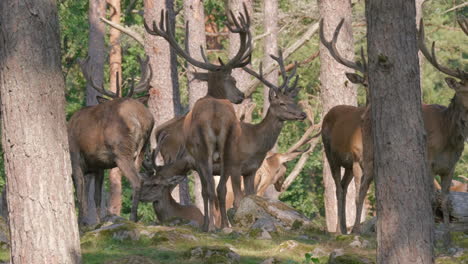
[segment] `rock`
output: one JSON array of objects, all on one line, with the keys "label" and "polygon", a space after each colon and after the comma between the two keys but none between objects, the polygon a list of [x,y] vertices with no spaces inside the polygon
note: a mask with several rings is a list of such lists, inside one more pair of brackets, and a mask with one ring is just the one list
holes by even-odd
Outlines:
[{"label": "rock", "polygon": [[264,229],[263,229],[261,234],[258,238],[258,239],[265,240],[271,240],[272,238],[272,237],[269,232]]},{"label": "rock", "polygon": [[277,200],[268,198],[251,195],[246,197],[241,201],[234,218],[234,224],[240,227],[247,228],[251,228],[259,219],[263,219],[257,225],[261,225],[265,224],[269,226],[273,225],[277,228],[280,227],[290,229],[296,228],[305,224],[310,224],[310,220],[305,217],[289,206]]},{"label": "rock", "polygon": [[296,241],[292,240],[287,240],[279,245],[278,250],[280,253],[285,251],[294,249],[295,248],[299,245]]},{"label": "rock", "polygon": [[157,263],[148,258],[141,256],[124,256],[126,257],[121,257],[118,259],[105,262],[105,264],[155,264]]},{"label": "rock", "polygon": [[265,230],[269,232],[276,232],[277,230],[274,219],[270,218],[259,218],[261,219],[257,219],[254,224],[249,228],[254,229],[260,229]]},{"label": "rock", "polygon": [[367,248],[369,245],[369,241],[363,239],[359,236],[354,236],[354,240],[349,244],[350,247],[357,248]]},{"label": "rock", "polygon": [[366,257],[362,256],[348,254],[344,254],[341,252],[338,253],[335,249],[330,255],[328,262],[328,264],[376,264],[375,260],[372,260]]},{"label": "rock", "polygon": [[233,231],[233,229],[229,227],[226,227],[222,229],[222,233],[227,234],[231,234]]},{"label": "rock", "polygon": [[261,264],[280,264],[281,262],[275,258],[271,257],[273,258],[269,258],[260,263]]},{"label": "rock", "polygon": [[316,247],[311,253],[312,253],[312,256],[319,257],[323,257],[329,254],[324,250],[324,249],[320,247]]},{"label": "rock", "polygon": [[375,235],[376,233],[376,227],[377,217],[374,217],[362,223],[353,230],[353,233],[358,233],[362,235]]},{"label": "rock", "polygon": [[190,260],[199,260],[203,263],[210,264],[237,264],[240,260],[240,256],[236,253],[227,247],[196,247],[190,249],[187,253]]}]

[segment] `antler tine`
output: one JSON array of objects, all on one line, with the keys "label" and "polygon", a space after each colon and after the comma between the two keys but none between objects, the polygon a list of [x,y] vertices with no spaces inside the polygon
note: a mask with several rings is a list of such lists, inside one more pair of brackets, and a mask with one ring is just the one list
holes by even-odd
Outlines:
[{"label": "antler tine", "polygon": [[[136,93],[140,93],[148,91],[150,87],[150,83],[152,79],[153,73],[152,68],[149,62],[149,58],[147,55],[144,60],[139,57],[137,57],[138,62],[139,61],[141,72],[141,77],[140,82],[130,91],[134,91]],[[133,81],[132,83],[132,88],[133,86]],[[128,97],[132,96],[131,95],[131,93],[130,96],[126,96]]]},{"label": "antler tine", "polygon": [[93,78],[91,76],[90,72],[92,72],[93,71],[88,68],[92,67],[89,64],[90,56],[83,60],[79,58],[78,62],[80,65],[83,75],[89,84],[96,90],[102,94],[112,98],[116,98],[117,96],[116,94],[110,91],[105,89],[102,85],[100,86],[96,85]]},{"label": "antler tine", "polygon": [[151,160],[153,168],[157,168],[156,162],[156,158],[160,151],[161,147],[166,139],[167,139],[168,133],[162,130],[158,137],[157,142],[157,146],[154,151],[153,151]]},{"label": "antler tine", "polygon": [[263,73],[263,67],[262,63],[260,63],[259,70],[260,74],[259,74],[247,67],[243,67],[242,69],[259,80],[271,89],[276,90],[274,91],[278,92],[278,87],[270,82],[264,78]]},{"label": "antler tine", "polygon": [[283,84],[278,89],[284,93],[288,93],[292,91],[295,87],[297,84],[298,80],[296,76],[296,79],[293,86],[289,88],[289,83],[296,73],[297,69],[297,62],[295,62],[295,64],[292,70],[290,75],[287,75],[287,72],[284,65],[284,62],[282,50],[280,48],[279,52],[279,56],[277,57],[273,55],[270,55],[272,59],[276,61],[278,63],[283,80]]},{"label": "antler tine", "polygon": [[[333,58],[341,64],[365,74],[366,74],[366,69],[360,61],[354,62],[347,59],[341,56],[336,47],[336,43],[342,26],[343,26],[344,22],[344,18],[342,19],[336,28],[334,33],[333,36],[332,41],[327,41],[324,35],[323,22],[323,17],[320,21],[319,27],[320,37],[322,43],[329,51]],[[363,56],[363,61],[365,61],[365,59]],[[365,62],[362,63],[366,64]]]},{"label": "antler tine", "polygon": [[458,22],[460,26],[466,35],[468,35],[468,18],[462,18],[461,16],[458,20]]},{"label": "antler tine", "polygon": [[[155,21],[153,21],[151,29],[144,19],[144,26],[147,32],[152,35],[163,37],[170,45],[175,52],[180,56],[187,60],[191,64],[197,67],[210,71],[214,71],[222,69],[222,66],[216,65],[210,63],[206,63],[198,61],[191,57],[185,50],[180,47],[175,38],[172,27],[170,25],[170,19],[169,14],[167,10],[166,11],[162,10],[161,13],[161,19],[158,27]],[[184,41],[189,42],[189,38]]]},{"label": "antler tine", "polygon": [[459,69],[455,70],[453,70],[447,67],[440,65],[437,60],[435,53],[435,40],[432,44],[431,53],[430,53],[425,44],[425,35],[423,19],[421,19],[420,22],[419,35],[418,40],[419,48],[426,58],[435,68],[444,73],[453,77],[465,80],[466,79],[468,79],[468,72],[465,72]]}]

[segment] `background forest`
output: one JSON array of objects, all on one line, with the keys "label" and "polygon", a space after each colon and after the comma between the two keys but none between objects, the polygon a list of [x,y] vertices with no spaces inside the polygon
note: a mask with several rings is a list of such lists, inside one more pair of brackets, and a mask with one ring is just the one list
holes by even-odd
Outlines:
[{"label": "background forest", "polygon": [[[62,0],[58,4],[61,33],[62,57],[62,67],[66,82],[67,118],[85,105],[85,82],[76,59],[87,57],[88,35],[88,1]],[[468,15],[468,6],[450,12],[451,7],[461,4],[461,0],[426,1],[423,7],[423,15],[426,28],[426,38],[437,43],[438,59],[452,68],[467,66],[468,54],[462,52],[462,46],[467,44],[456,23],[456,17],[461,14]],[[323,197],[324,190],[322,180],[322,145],[318,144],[309,157],[304,168],[289,189],[281,195],[280,199],[296,208],[309,217],[325,216]],[[279,0],[279,47],[286,48],[299,39],[310,26],[318,22],[319,14],[316,0]],[[318,34],[316,34],[287,60],[301,62],[298,71],[300,78],[300,84],[303,88],[299,96],[300,100],[307,100],[314,109],[316,122],[320,121],[321,113],[319,72],[320,64],[318,57]],[[431,65],[423,63],[423,101],[427,104],[438,104],[447,105],[454,92],[446,86],[443,74],[434,69]],[[139,69],[136,56],[144,56],[144,47],[123,33],[121,39],[123,76],[138,76]],[[122,12],[121,23],[142,34],[144,30],[142,17],[138,11],[143,10],[141,1],[121,0]],[[225,2],[221,0],[204,0],[206,20],[216,32],[225,32],[224,22],[227,18],[225,12]],[[366,44],[365,31],[364,0],[353,0],[353,30],[356,53]],[[253,28],[254,35],[259,37],[255,38],[252,64],[257,69],[263,55],[263,43],[260,39],[264,30],[262,20],[262,1],[254,1]],[[296,122],[288,122],[280,135],[278,146],[280,151],[284,151],[300,138],[306,129],[306,123]],[[179,64],[179,85],[182,107],[179,112],[185,113],[188,108],[187,81],[183,62]],[[211,39],[213,46],[219,45],[208,55],[227,57],[227,34],[220,34],[217,38]],[[468,166],[468,147],[465,151],[457,165],[454,179],[465,181],[458,176],[467,176]],[[253,114],[254,122],[261,119],[263,100],[262,90],[258,88],[252,97],[257,106]],[[126,218],[130,211],[131,189],[125,181],[122,213]],[[139,214],[144,222],[154,221],[155,217],[150,204],[140,206]],[[183,39],[184,22],[183,11],[176,17],[176,27],[179,39]],[[365,90],[360,86],[358,92],[360,105],[365,104]],[[2,157],[0,162],[1,188],[3,188],[5,176]],[[183,0],[177,0],[175,10],[183,8]],[[288,171],[292,170],[296,161],[288,163]],[[109,79],[108,64],[105,69],[105,80]]]}]

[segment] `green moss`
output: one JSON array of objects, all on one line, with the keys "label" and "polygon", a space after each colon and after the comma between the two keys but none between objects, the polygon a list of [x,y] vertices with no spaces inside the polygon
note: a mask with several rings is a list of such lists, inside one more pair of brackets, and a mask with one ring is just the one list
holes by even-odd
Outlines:
[{"label": "green moss", "polygon": [[249,230],[248,235],[251,238],[256,238],[260,236],[262,232],[262,230],[258,228],[253,229]]},{"label": "green moss", "polygon": [[360,264],[375,263],[375,261],[359,256],[354,255],[350,255],[346,254],[347,255],[344,255],[336,257],[332,263],[337,264]]},{"label": "green moss", "polygon": [[353,237],[354,239],[353,235],[337,235],[335,240],[338,241],[345,242],[349,242],[353,241]]},{"label": "green moss", "polygon": [[300,229],[303,225],[303,221],[297,220],[295,220],[292,225],[292,230],[296,230]]},{"label": "green moss", "polygon": [[154,245],[158,245],[167,241],[169,241],[169,239],[165,236],[159,233],[157,233],[149,240],[151,240],[151,244]]}]

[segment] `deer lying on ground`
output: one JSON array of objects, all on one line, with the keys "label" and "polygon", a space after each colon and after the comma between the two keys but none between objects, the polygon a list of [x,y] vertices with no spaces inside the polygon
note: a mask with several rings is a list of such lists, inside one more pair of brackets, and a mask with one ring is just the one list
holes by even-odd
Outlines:
[{"label": "deer lying on ground", "polygon": [[87,195],[89,188],[90,178],[95,176],[95,201],[98,212],[101,202],[101,191],[104,175],[103,170],[118,167],[132,184],[133,192],[132,208],[130,220],[137,221],[137,210],[141,185],[141,180],[138,173],[144,154],[143,148],[149,137],[154,121],[151,113],[144,105],[149,96],[132,99],[131,96],[135,93],[142,93],[148,90],[152,72],[147,59],[140,62],[142,76],[138,85],[134,87],[133,83],[125,97],[120,98],[120,87],[117,88],[117,93],[106,90],[101,86],[97,86],[92,78],[92,70],[88,64],[89,58],[81,64],[83,73],[85,77],[92,87],[113,100],[108,100],[102,97],[98,97],[99,104],[95,106],[85,107],[74,114],[68,123],[68,131],[72,169],[72,174],[77,194],[79,205],[80,224],[88,225],[87,219],[88,207]]},{"label": "deer lying on ground", "polygon": [[[167,40],[176,53],[184,58],[193,65],[208,70],[208,73],[196,74],[197,78],[208,81],[208,94],[196,102],[193,108],[185,117],[170,121],[169,124],[183,129],[178,131],[179,138],[174,138],[169,141],[183,145],[189,155],[171,167],[178,168],[182,162],[182,168],[186,166],[184,162],[189,159],[199,173],[202,184],[202,194],[204,202],[204,221],[202,229],[206,232],[213,221],[213,211],[218,204],[215,189],[213,175],[213,159],[219,160],[220,169],[223,173],[224,155],[224,148],[230,135],[235,134],[234,130],[239,128],[231,102],[240,103],[245,96],[237,89],[235,80],[231,75],[232,69],[245,66],[250,62],[252,48],[251,44],[250,21],[245,4],[244,6],[245,16],[241,13],[238,19],[235,19],[234,14],[230,12],[234,26],[227,24],[230,31],[240,35],[240,47],[238,53],[226,64],[219,58],[220,66],[209,63],[202,48],[201,53],[205,62],[200,62],[194,59],[189,55],[187,45],[185,50],[180,47],[175,40],[174,33],[169,25],[169,17],[161,10],[161,19],[158,27],[153,20],[152,29],[145,23],[145,27],[148,33],[162,37]],[[168,152],[173,155],[178,148],[174,148]],[[186,45],[188,42],[188,29],[186,35]],[[179,172],[172,175],[184,175]],[[163,127],[168,126],[167,122]]]},{"label": "deer lying on ground", "polygon": [[[428,164],[432,178],[437,174],[442,178],[442,208],[444,216],[444,223],[448,226],[449,222],[447,206],[447,198],[456,163],[459,159],[464,147],[464,142],[468,136],[468,74],[460,69],[452,70],[438,64],[433,47],[432,55],[424,45],[424,29],[421,21],[420,29],[419,46],[423,54],[433,66],[446,74],[462,80],[458,82],[452,78],[445,78],[448,86],[456,91],[449,106],[431,105],[422,105],[424,123],[427,135],[427,146]],[[330,164],[337,188],[337,196],[343,201],[338,203],[339,229],[342,233],[346,232],[346,220],[343,207],[345,202],[344,197],[338,194],[338,188],[345,194],[347,186],[353,175],[357,178],[361,176],[359,192],[356,204],[357,216],[361,214],[364,200],[370,184],[373,180],[372,167],[372,147],[363,148],[363,142],[369,142],[370,130],[369,114],[369,108],[339,105],[331,109],[324,118],[322,128],[322,135],[325,151]],[[321,27],[321,40],[336,60],[346,66],[361,72],[364,76],[348,73],[347,76],[350,81],[367,85],[367,69],[364,55],[361,56],[364,61],[355,63],[345,59],[339,54],[336,48],[336,41],[343,21],[337,26],[331,42],[327,42],[323,36],[323,27]],[[345,176],[340,180],[340,166],[346,169]],[[355,222],[354,229],[359,225],[358,217]],[[465,26],[461,23],[463,30],[467,33],[465,21]],[[367,146],[372,146],[371,139]],[[366,172],[362,174],[361,168]]]},{"label": "deer lying on ground", "polygon": [[155,158],[166,141],[169,135],[163,132],[158,139],[158,145],[152,155],[147,155],[148,157],[152,157],[150,161],[143,161],[143,166],[146,172],[145,174],[144,181],[141,191],[140,201],[145,202],[152,202],[154,210],[160,222],[166,222],[175,218],[179,218],[195,222],[200,227],[203,223],[203,216],[200,210],[195,205],[181,205],[172,198],[171,192],[186,176],[172,174],[170,170],[164,170],[171,167],[166,165],[172,164],[175,160],[179,159],[185,155],[183,148],[180,148],[174,160],[167,160],[165,166],[157,166],[155,163]]}]

